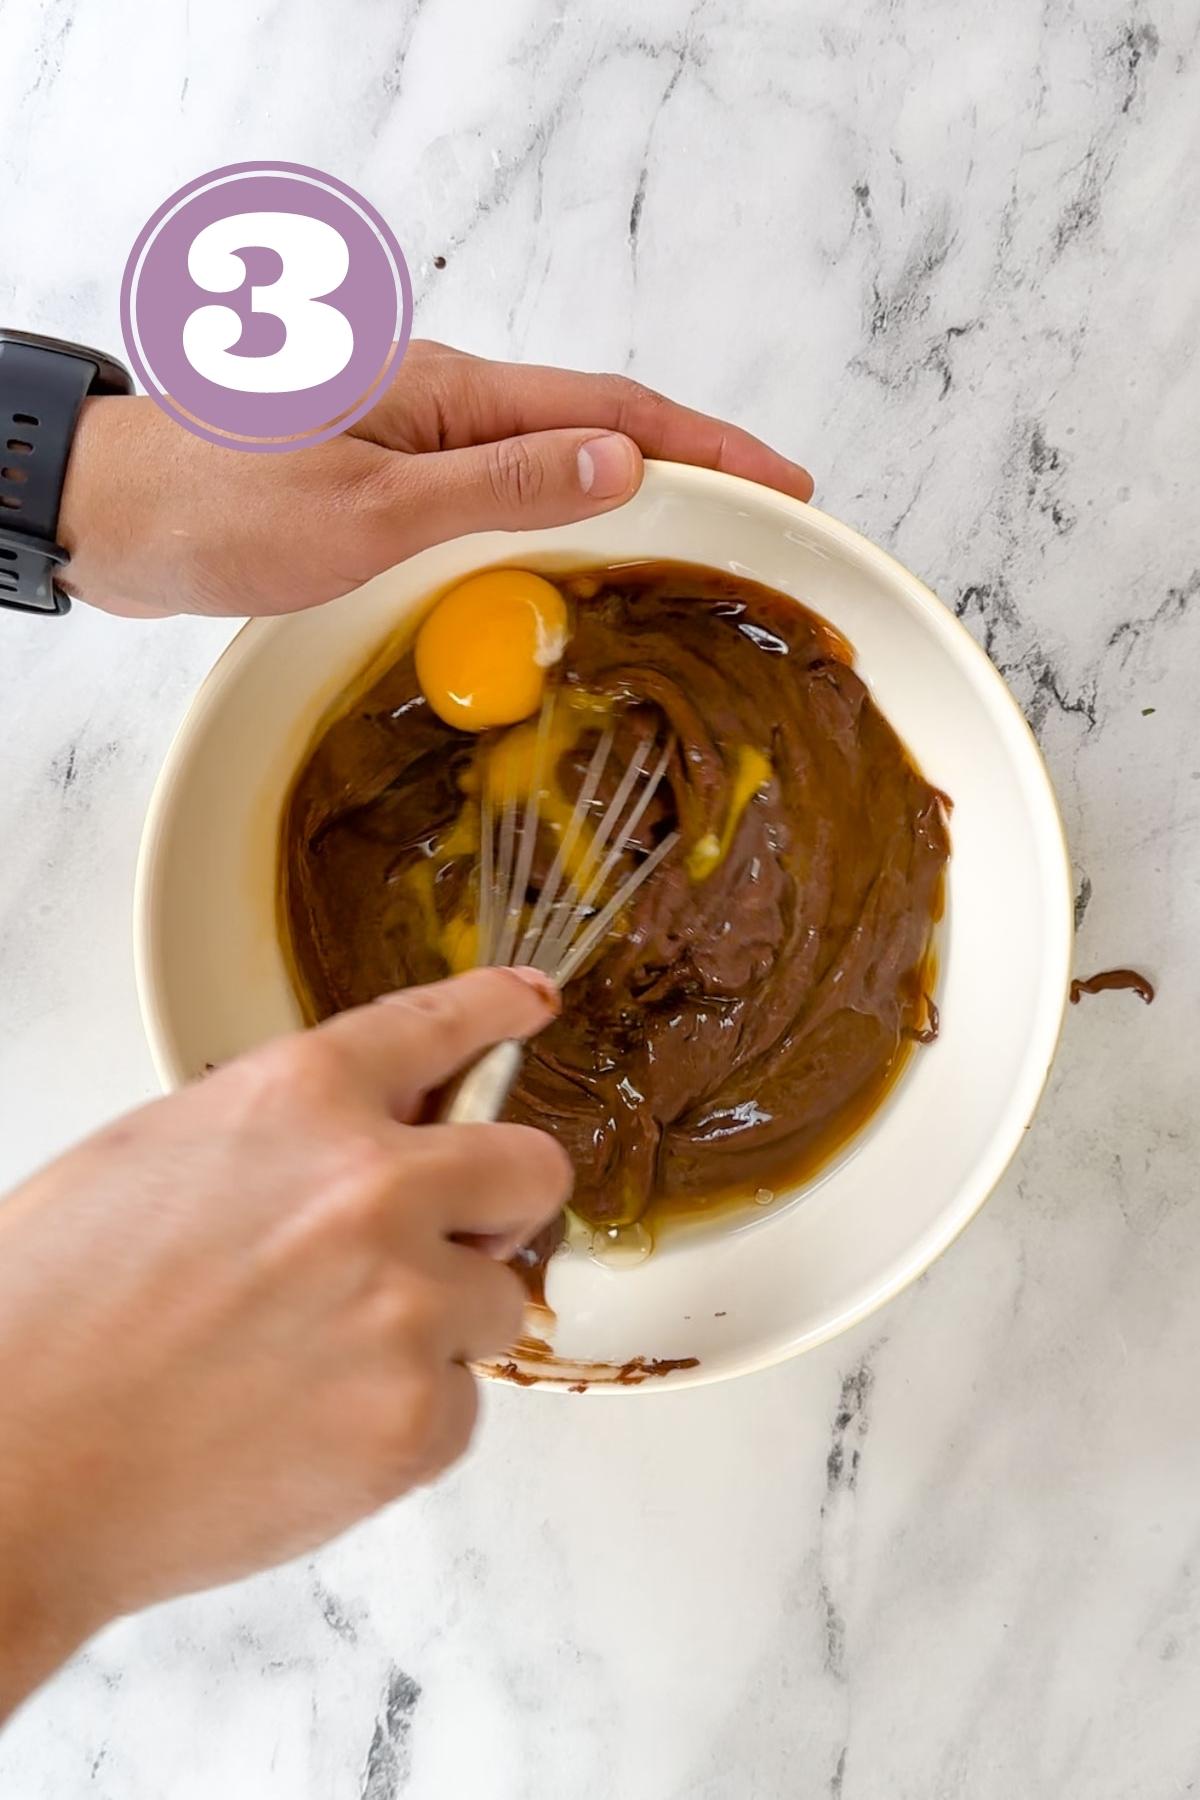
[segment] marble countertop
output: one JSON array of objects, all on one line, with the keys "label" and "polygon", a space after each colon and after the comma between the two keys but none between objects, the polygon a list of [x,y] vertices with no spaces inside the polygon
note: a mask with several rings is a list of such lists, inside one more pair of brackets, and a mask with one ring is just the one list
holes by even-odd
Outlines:
[{"label": "marble countertop", "polygon": [[[487,353],[622,369],[754,428],[813,467],[820,501],[920,572],[981,638],[1025,707],[1058,782],[1077,869],[1078,972],[1130,961],[1159,983],[1154,1007],[1114,993],[1073,1008],[1045,1102],[1014,1168],[975,1224],[917,1286],[862,1327],[790,1367],[711,1389],[592,1403],[493,1391],[472,1456],[438,1489],[398,1505],[305,1563],[114,1626],[32,1701],[0,1740],[4,1800],[742,1800],[1114,1800],[1200,1793],[1200,1114],[1196,1108],[1200,869],[1198,428],[1200,309],[1200,4],[1195,0],[1026,0],[967,8],[947,0],[610,0],[602,9],[554,0],[261,1],[2,1],[0,314],[12,323],[116,345],[118,276],[136,230],[166,193],[203,170],[253,155],[313,162],[357,184],[392,220],[413,266],[420,331]],[[148,792],[174,726],[230,628],[206,622],[124,623],[78,610],[60,625],[4,619],[0,680],[5,768],[0,790],[0,1180],[6,1184],[154,1086],[135,1006],[128,924],[135,849]]]}]

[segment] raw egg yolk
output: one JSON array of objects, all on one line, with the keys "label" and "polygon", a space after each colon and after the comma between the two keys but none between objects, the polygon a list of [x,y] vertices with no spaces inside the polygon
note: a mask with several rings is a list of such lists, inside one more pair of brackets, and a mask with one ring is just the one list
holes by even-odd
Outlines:
[{"label": "raw egg yolk", "polygon": [[567,638],[567,612],[561,593],[549,581],[529,572],[505,568],[474,575],[448,591],[436,604],[420,628],[415,647],[416,674],[425,699],[445,723],[470,733],[513,724],[534,714],[540,705],[548,669],[561,659]]}]

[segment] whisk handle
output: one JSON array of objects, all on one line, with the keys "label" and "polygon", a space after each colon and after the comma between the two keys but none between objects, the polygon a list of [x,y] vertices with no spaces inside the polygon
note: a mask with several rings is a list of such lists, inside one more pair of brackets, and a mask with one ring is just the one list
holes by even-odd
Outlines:
[{"label": "whisk handle", "polygon": [[499,1116],[519,1071],[523,1055],[523,1044],[507,1039],[494,1046],[458,1078],[439,1109],[439,1120],[449,1123],[492,1122]]}]

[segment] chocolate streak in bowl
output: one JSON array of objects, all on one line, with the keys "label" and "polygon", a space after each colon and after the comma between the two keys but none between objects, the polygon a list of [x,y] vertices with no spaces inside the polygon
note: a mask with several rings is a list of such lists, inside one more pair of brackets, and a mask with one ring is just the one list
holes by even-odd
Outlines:
[{"label": "chocolate streak in bowl", "polygon": [[[683,842],[635,897],[624,929],[569,986],[563,1015],[531,1046],[507,1116],[553,1130],[571,1154],[577,1173],[574,1210],[597,1226],[614,1227],[795,1184],[822,1165],[875,1110],[914,1043],[937,1033],[930,995],[932,937],[949,849],[944,797],[923,778],[852,667],[852,648],[828,625],[791,599],[753,583],[705,568],[658,562],[563,579],[573,627],[560,672],[568,724],[557,756],[552,811],[572,803],[599,730],[598,704],[616,728],[614,780],[650,727],[677,744],[665,788],[638,830],[642,850],[678,824]],[[423,700],[409,649],[317,734],[287,807],[282,845],[283,919],[302,1003],[313,1020],[412,983],[435,980],[469,959],[482,761],[496,746],[446,727]],[[554,851],[553,827],[542,828],[534,884]]]}]

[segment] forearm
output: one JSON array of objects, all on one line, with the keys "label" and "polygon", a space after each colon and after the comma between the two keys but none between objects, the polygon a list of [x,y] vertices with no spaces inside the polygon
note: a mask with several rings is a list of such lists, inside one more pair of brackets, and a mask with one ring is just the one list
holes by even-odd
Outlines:
[{"label": "forearm", "polygon": [[106,1621],[78,1591],[73,1594],[64,1567],[58,1566],[52,1532],[44,1518],[39,1519],[31,1497],[20,1493],[11,1469],[0,1475],[0,1723]]},{"label": "forearm", "polygon": [[70,1339],[70,1325],[61,1326],[57,1342],[44,1340],[44,1321],[36,1307],[37,1275],[48,1250],[45,1235],[30,1232],[29,1205],[38,1195],[39,1179],[0,1203],[0,1482],[0,1722],[118,1610],[100,1601],[100,1586],[106,1579],[104,1560],[95,1554],[93,1524],[104,1497],[104,1475],[97,1465],[94,1426],[96,1415],[77,1372],[70,1383],[80,1409],[73,1422],[55,1400],[57,1348]]}]

